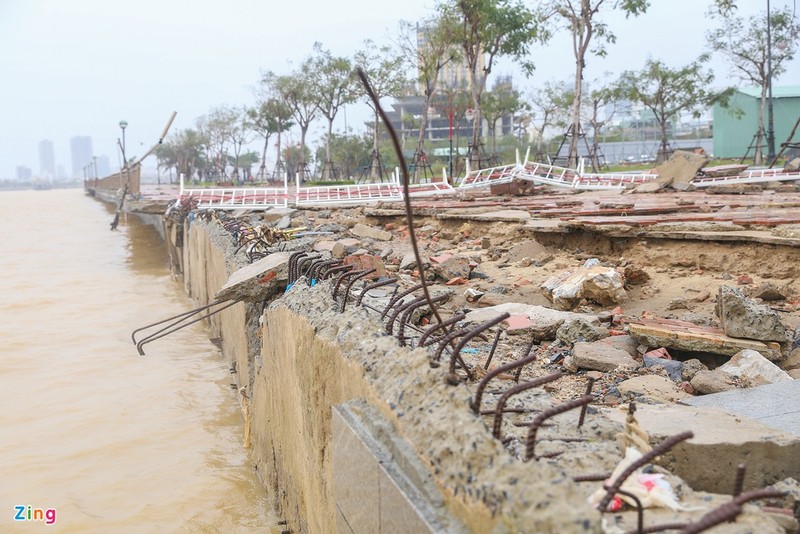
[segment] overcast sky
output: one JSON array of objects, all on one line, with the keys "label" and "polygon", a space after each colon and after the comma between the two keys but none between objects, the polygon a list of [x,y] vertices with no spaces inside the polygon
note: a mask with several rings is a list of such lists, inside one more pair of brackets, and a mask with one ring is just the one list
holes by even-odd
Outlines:
[{"label": "overcast sky", "polygon": [[[113,166],[117,166],[116,142],[120,119],[128,120],[127,144],[130,155],[140,155],[156,141],[172,110],[178,113],[173,130],[191,127],[197,117],[222,104],[237,105],[253,103],[252,88],[265,68],[284,74],[310,52],[316,40],[337,54],[352,56],[366,37],[385,44],[401,19],[414,21],[434,13],[435,0],[295,0],[288,2],[270,0],[139,0],[132,2],[108,0],[0,0],[0,179],[15,178],[17,165],[24,165],[39,173],[38,142],[47,138],[55,144],[56,163],[71,172],[69,141],[74,135],[91,135],[96,155],[107,154]],[[705,48],[704,31],[718,24],[704,16],[710,0],[654,0],[646,16],[628,20],[619,15],[605,17],[618,39],[605,60],[588,58],[586,80],[601,78],[605,73],[640,68],[649,54],[676,68],[696,58]],[[569,33],[558,31],[548,47],[535,49],[532,55],[538,69],[530,80],[523,77],[510,62],[500,63],[494,74],[514,73],[516,84],[527,89],[551,80],[569,80],[574,67]],[[794,60],[777,85],[800,85],[800,60]],[[360,103],[347,108],[349,126],[360,126],[369,114]],[[741,14],[747,15],[766,10],[766,0],[739,0]],[[713,65],[719,86],[734,84],[724,63],[716,58]],[[771,0],[774,9],[794,2]],[[315,144],[322,132],[315,131],[309,138]]]}]

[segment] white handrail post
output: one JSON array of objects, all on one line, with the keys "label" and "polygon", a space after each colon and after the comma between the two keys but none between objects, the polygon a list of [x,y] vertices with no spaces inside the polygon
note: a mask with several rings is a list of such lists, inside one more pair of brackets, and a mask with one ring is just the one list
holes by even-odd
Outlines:
[{"label": "white handrail post", "polygon": [[179,196],[183,196],[184,192],[184,179],[185,175],[184,173],[180,173],[179,182],[180,185],[179,190]]},{"label": "white handrail post", "polygon": [[528,146],[526,152],[525,157],[524,164],[526,167],[529,160],[530,150],[530,146]]}]

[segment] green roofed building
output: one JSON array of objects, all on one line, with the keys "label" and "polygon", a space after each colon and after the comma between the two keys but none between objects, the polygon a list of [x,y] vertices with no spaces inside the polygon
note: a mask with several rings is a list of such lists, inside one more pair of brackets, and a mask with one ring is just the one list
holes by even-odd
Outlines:
[{"label": "green roofed building", "polygon": [[[754,137],[758,130],[758,124],[760,100],[760,87],[744,87],[736,89],[727,109],[716,104],[713,109],[713,156],[720,158],[742,158],[748,151],[748,147],[755,144]],[[800,116],[800,86],[773,86],[773,97],[775,144],[776,155],[780,150],[782,143],[786,142],[791,131]],[[768,152],[765,133],[762,143],[762,152],[765,158]],[[765,108],[765,131],[768,127],[768,116]],[[800,141],[800,129],[798,129],[794,142]],[[751,148],[747,157],[752,158],[755,151]],[[742,113],[738,116],[737,110]]]}]

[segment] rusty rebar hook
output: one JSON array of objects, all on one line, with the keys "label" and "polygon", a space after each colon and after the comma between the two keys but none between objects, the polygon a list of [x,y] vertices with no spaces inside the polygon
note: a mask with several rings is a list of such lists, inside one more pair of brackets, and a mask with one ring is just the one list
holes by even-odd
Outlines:
[{"label": "rusty rebar hook", "polygon": [[418,346],[423,347],[427,345],[430,337],[432,333],[440,329],[444,329],[449,326],[453,325],[464,319],[466,315],[460,312],[442,323],[437,323],[432,326],[424,331],[422,335],[418,341]]},{"label": "rusty rebar hook", "polygon": [[480,381],[476,389],[475,398],[471,405],[473,412],[477,415],[479,415],[482,396],[485,389],[491,379],[501,374],[512,370],[516,368],[521,368],[525,365],[532,362],[537,358],[536,354],[528,354],[527,356],[499,367],[487,373]]},{"label": "rusty rebar hook", "polygon": [[389,335],[393,334],[393,326],[399,315],[407,309],[415,304],[426,301],[425,297],[420,297],[402,304],[396,307],[393,312],[389,317],[385,326],[385,333]]},{"label": "rusty rebar hook", "polygon": [[311,281],[315,282],[322,279],[321,272],[326,269],[336,264],[340,264],[340,260],[334,259],[329,259],[317,264],[309,273]]},{"label": "rusty rebar hook", "polygon": [[337,297],[339,288],[341,284],[344,280],[360,274],[364,272],[364,270],[352,270],[341,273],[336,279],[332,291],[332,296],[335,300]]},{"label": "rusty rebar hook", "polygon": [[[429,303],[424,297],[420,303],[416,301],[404,311],[400,318],[397,336],[401,346],[405,346],[405,328],[413,313],[417,309]],[[431,302],[435,304],[446,301],[449,297],[449,295],[446,294],[440,295],[431,299]]]},{"label": "rusty rebar hook", "polygon": [[296,273],[297,262],[303,257],[308,256],[307,252],[303,251],[299,251],[290,255],[288,262],[288,283],[293,284],[298,277]]},{"label": "rusty rebar hook", "polygon": [[[451,376],[455,376],[455,370],[456,358],[460,358],[460,352],[467,343],[482,332],[496,325],[510,317],[510,313],[506,312],[492,319],[478,325],[462,337],[456,345],[451,355],[449,371]],[[464,371],[466,371],[470,380],[473,379],[472,374],[466,366]]]},{"label": "rusty rebar hook", "polygon": [[[374,268],[372,269],[367,269],[360,271],[355,272],[358,273],[352,277],[346,287],[342,299],[342,301],[339,312],[342,313],[345,311],[348,298],[349,298],[350,292],[353,286],[358,280],[366,277],[376,272],[378,270]],[[334,293],[334,299],[335,297],[335,291]]]},{"label": "rusty rebar hook", "polygon": [[536,437],[538,429],[546,420],[557,415],[561,414],[589,403],[593,401],[593,395],[584,395],[575,399],[552,407],[536,416],[536,417],[529,427],[529,431],[526,442],[526,449],[525,462],[535,457],[535,449]]},{"label": "rusty rebar hook", "polygon": [[411,294],[423,288],[422,287],[421,283],[394,295],[390,300],[388,304],[384,309],[381,315],[381,320],[383,320],[386,315],[391,308],[399,301],[406,296]]},{"label": "rusty rebar hook", "polygon": [[667,451],[675,445],[680,442],[694,437],[694,432],[687,431],[682,433],[669,437],[664,440],[650,451],[646,453],[640,458],[632,463],[614,480],[606,494],[600,502],[598,508],[604,513],[617,490],[634,471],[657,457]]},{"label": "rusty rebar hook", "polygon": [[364,297],[370,290],[378,288],[383,286],[390,285],[397,282],[397,278],[389,278],[384,280],[380,280],[368,285],[363,288],[357,299],[357,305],[360,306],[362,302]]},{"label": "rusty rebar hook", "polygon": [[503,414],[507,401],[512,396],[532,388],[540,386],[557,380],[563,376],[563,372],[556,372],[556,373],[535,379],[512,387],[505,391],[499,399],[494,413],[493,430],[493,436],[497,439],[501,439],[501,434]]},{"label": "rusty rebar hook", "polygon": [[341,265],[333,267],[327,269],[322,273],[320,275],[320,279],[325,280],[330,279],[333,275],[352,270],[355,266],[351,264],[352,265]]}]

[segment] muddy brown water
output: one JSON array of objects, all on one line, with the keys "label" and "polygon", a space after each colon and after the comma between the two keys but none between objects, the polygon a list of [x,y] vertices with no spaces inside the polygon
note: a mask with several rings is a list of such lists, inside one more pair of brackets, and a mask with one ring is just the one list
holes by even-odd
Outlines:
[{"label": "muddy brown water", "polygon": [[54,511],[57,532],[259,532],[280,531],[242,444],[244,428],[226,363],[208,339],[211,333],[198,324],[147,346],[147,357],[139,357],[129,337],[134,328],[195,307],[168,272],[165,250],[155,230],[132,216],[123,217],[117,232],[108,231],[114,208],[85,196],[82,190],[1,192],[0,200],[3,216],[0,225],[0,423],[0,532],[26,532],[43,527],[44,521],[15,521],[18,507]]}]

